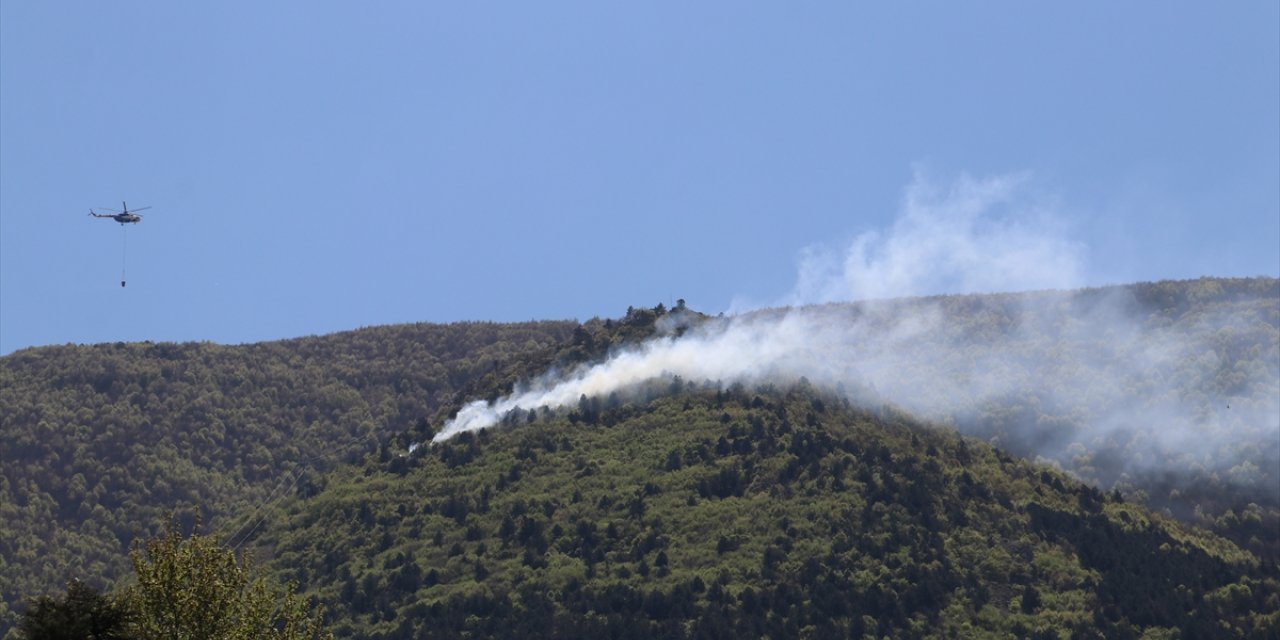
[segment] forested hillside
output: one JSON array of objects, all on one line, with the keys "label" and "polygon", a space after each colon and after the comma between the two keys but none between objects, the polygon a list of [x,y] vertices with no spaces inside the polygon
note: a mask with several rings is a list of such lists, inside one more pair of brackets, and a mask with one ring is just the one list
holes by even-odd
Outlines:
[{"label": "forested hillside", "polygon": [[[1280,280],[1267,278],[1147,283],[1078,291],[934,297],[807,309],[806,316],[843,328],[835,334],[849,342],[824,349],[826,377],[858,405],[899,407],[928,420],[948,425],[1024,457],[1056,466],[1106,491],[1118,489],[1130,499],[1215,530],[1258,553],[1280,560]],[[904,317],[917,326],[903,332]]]},{"label": "forested hillside", "polygon": [[327,471],[344,462],[361,459],[386,434],[404,431],[498,369],[511,372],[541,370],[578,325],[569,321],[514,324],[475,323],[381,327],[325,336],[240,346],[206,344],[109,344],[28,349],[0,358],[0,571],[0,638],[11,623],[18,601],[61,588],[69,577],[78,576],[101,588],[127,573],[129,545],[136,537],[157,534],[175,509],[189,517],[197,511],[228,539],[239,534],[227,522],[228,515],[248,513],[269,498],[322,485]]},{"label": "forested hillside", "polygon": [[[1276,563],[1280,552],[1280,424],[1273,424],[1280,367],[1280,280],[1257,278],[1152,283],[1068,292],[958,296],[768,310],[744,317],[751,323],[798,316],[808,321],[801,370],[776,367],[767,381],[682,377],[665,370],[636,389],[579,398],[569,407],[522,407],[491,429],[430,446],[429,440],[464,404],[565,378],[580,364],[603,363],[654,345],[703,340],[739,320],[640,308],[614,320],[509,324],[401,325],[253,345],[111,344],[28,349],[0,358],[0,638],[30,598],[61,589],[70,576],[104,588],[127,573],[129,543],[160,531],[174,512],[188,525],[196,512],[229,546],[258,550],[266,568],[323,598],[341,637],[434,637],[540,628],[545,635],[744,636],[844,633],[899,637],[976,633],[1117,637],[1176,627],[1187,637],[1268,637],[1276,632]],[[760,341],[749,342],[744,364],[763,359]]]},{"label": "forested hillside", "polygon": [[586,399],[565,415],[532,413],[515,416],[510,424],[405,453],[404,441],[363,464],[332,474],[323,492],[289,499],[258,541],[282,579],[296,580],[330,607],[337,636],[371,638],[600,638],[889,637],[1184,638],[1267,637],[1280,631],[1280,584],[1274,563],[1266,563],[1222,538],[1179,525],[1055,472],[897,415],[875,416],[801,381],[789,388],[708,388],[687,382],[661,389],[656,400]]}]

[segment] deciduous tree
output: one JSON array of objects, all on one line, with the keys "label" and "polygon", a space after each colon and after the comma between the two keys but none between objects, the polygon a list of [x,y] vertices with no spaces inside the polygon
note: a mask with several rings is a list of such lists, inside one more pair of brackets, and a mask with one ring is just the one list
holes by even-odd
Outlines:
[{"label": "deciduous tree", "polygon": [[247,554],[238,558],[233,550],[225,548],[213,537],[194,534],[186,538],[172,524],[165,534],[134,550],[131,555],[138,583],[126,589],[125,600],[135,614],[132,627],[139,640],[310,640],[333,637],[321,624],[322,608],[312,611],[308,600],[294,593],[293,585],[282,587],[254,574],[251,557]]}]

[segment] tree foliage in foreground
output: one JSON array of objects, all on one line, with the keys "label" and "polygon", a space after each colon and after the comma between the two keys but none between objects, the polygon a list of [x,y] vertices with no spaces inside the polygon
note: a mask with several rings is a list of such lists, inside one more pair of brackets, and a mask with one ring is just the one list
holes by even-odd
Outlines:
[{"label": "tree foliage in foreground", "polygon": [[265,640],[309,640],[332,637],[322,625],[323,608],[312,613],[309,600],[294,593],[293,585],[281,587],[254,573],[252,559],[247,553],[238,558],[233,550],[222,547],[214,537],[195,534],[185,539],[174,525],[163,536],[152,540],[131,554],[137,582],[124,590],[123,601],[133,614],[132,632],[140,640]]},{"label": "tree foliage in foreground", "polygon": [[25,610],[18,625],[19,637],[28,640],[317,640],[333,638],[322,623],[323,607],[312,610],[310,600],[297,595],[293,584],[283,587],[256,573],[248,553],[238,558],[233,550],[221,546],[213,537],[195,534],[186,538],[171,524],[165,534],[140,546],[131,554],[136,582],[113,596],[105,595],[76,579],[69,582],[65,598],[41,596]]},{"label": "tree foliage in foreground", "polygon": [[24,640],[126,640],[133,637],[126,630],[129,614],[127,607],[78,580],[73,579],[68,584],[65,597],[60,599],[46,595],[39,598],[27,609],[18,628]]}]

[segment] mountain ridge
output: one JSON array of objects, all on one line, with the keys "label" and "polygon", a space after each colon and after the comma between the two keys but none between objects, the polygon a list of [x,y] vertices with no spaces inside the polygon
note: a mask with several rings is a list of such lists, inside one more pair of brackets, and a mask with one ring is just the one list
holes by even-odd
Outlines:
[{"label": "mountain ridge", "polygon": [[[22,577],[5,589],[3,619],[11,621],[22,598],[59,587],[75,566],[103,587],[119,576],[128,542],[159,529],[173,512],[204,511],[206,521],[238,544],[268,529],[281,495],[321,495],[336,477],[331,472],[364,466],[370,453],[394,466],[415,436],[442,424],[469,398],[495,399],[552,368],[563,371],[594,363],[660,334],[659,324],[670,312],[661,306],[629,310],[624,318],[584,322],[416,324],[369,328],[324,336],[233,346],[205,343],[113,344],[26,349],[0,359],[0,431],[6,459],[0,504],[7,522],[0,560]],[[1247,319],[1245,332],[1227,327],[1244,350],[1223,349],[1237,363],[1262,362],[1263,374],[1274,351],[1280,281],[1264,278],[1148,283],[1080,292],[1038,292],[1027,296],[1071,301],[1123,291],[1176,322],[1213,313]],[[1277,509],[1265,498],[1245,499],[1229,485],[1212,479],[1200,484],[1142,484],[1142,477],[1103,484],[1162,509],[1172,485],[1190,495],[1183,503],[1205,504],[1204,514],[1177,514],[1227,534],[1243,552],[1270,563]],[[1000,325],[999,302],[1019,299],[1020,294],[938,297],[956,304],[957,316],[979,333]],[[846,305],[849,310],[920,304],[919,299]],[[1272,471],[1263,450],[1251,478],[1261,484]],[[1086,452],[1097,459],[1079,469],[1105,467],[1105,448]],[[982,439],[1009,434],[1020,422],[1015,410],[1003,429]],[[898,410],[884,402],[870,406],[883,415]]]}]

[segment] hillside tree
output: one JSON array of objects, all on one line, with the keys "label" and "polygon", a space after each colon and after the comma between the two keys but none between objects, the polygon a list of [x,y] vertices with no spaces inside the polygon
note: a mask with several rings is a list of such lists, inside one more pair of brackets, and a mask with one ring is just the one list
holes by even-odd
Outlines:
[{"label": "hillside tree", "polygon": [[195,534],[185,537],[171,524],[165,534],[135,549],[131,554],[137,582],[125,591],[124,599],[134,615],[132,625],[134,636],[141,640],[313,640],[333,638],[322,624],[323,609],[319,607],[312,613],[309,601],[294,592],[295,585],[281,586],[255,574],[251,557],[247,553],[237,558],[235,551],[223,547],[214,537]]}]

